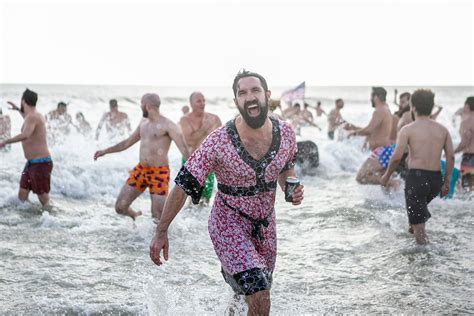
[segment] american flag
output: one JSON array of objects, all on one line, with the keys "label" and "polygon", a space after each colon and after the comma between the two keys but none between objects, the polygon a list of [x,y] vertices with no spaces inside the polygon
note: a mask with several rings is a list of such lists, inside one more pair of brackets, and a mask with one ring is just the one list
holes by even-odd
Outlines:
[{"label": "american flag", "polygon": [[305,95],[305,82],[303,82],[295,88],[290,90],[285,91],[282,95],[281,98],[285,103],[290,103],[294,100],[303,100]]}]

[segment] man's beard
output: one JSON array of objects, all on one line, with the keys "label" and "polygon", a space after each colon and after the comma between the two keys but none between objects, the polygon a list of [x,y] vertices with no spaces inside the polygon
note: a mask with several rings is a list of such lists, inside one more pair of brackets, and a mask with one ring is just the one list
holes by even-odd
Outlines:
[{"label": "man's beard", "polygon": [[24,108],[23,104],[21,104],[20,111],[22,113],[24,113]]},{"label": "man's beard", "polygon": [[375,102],[372,98],[371,100],[371,104],[374,109],[376,105],[375,106]]},{"label": "man's beard", "polygon": [[142,111],[144,119],[145,118],[147,118],[149,114],[149,112],[147,110],[143,109]]},{"label": "man's beard", "polygon": [[[266,97],[265,103],[263,103],[257,100],[245,102],[242,110],[242,108],[238,106],[239,111],[242,117],[248,126],[249,125],[252,129],[257,129],[263,126],[264,125],[267,118],[268,112],[268,100]],[[255,105],[256,104],[260,107],[260,112],[258,116],[254,117],[253,117],[249,115],[247,110],[249,106]]]}]

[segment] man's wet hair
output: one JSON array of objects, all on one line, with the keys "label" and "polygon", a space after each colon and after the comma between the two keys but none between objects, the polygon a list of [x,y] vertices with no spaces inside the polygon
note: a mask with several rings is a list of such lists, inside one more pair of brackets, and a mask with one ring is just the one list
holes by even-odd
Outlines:
[{"label": "man's wet hair", "polygon": [[294,107],[301,108],[301,107],[299,103],[296,103],[292,106]]},{"label": "man's wet hair", "polygon": [[372,95],[378,97],[380,101],[385,102],[386,100],[387,91],[382,87],[372,87]]},{"label": "man's wet hair", "polygon": [[466,103],[470,106],[469,107],[470,111],[474,111],[474,96],[471,96],[467,98],[465,102]]},{"label": "man's wet hair", "polygon": [[67,107],[67,104],[65,102],[61,101],[57,104],[57,108],[63,107]]},{"label": "man's wet hair", "polygon": [[432,110],[434,106],[434,99],[435,95],[431,90],[427,89],[418,89],[413,93],[411,97],[411,101],[412,105],[418,114],[423,116],[427,116],[431,115]]},{"label": "man's wet hair", "polygon": [[309,106],[309,104],[305,102],[304,104],[304,108],[308,108]]},{"label": "man's wet hair", "polygon": [[335,100],[335,104],[336,104],[343,101],[341,98],[339,98]]},{"label": "man's wet hair", "polygon": [[30,106],[36,106],[37,101],[38,97],[37,93],[34,92],[34,91],[27,89],[23,92],[22,99],[27,104]]},{"label": "man's wet hair", "polygon": [[411,95],[409,92],[405,92],[401,94],[399,98],[401,99],[405,97],[406,97],[408,101],[410,101]]},{"label": "man's wet hair", "polygon": [[118,103],[116,99],[112,99],[109,101],[109,105],[113,107],[118,107]]},{"label": "man's wet hair", "polygon": [[232,87],[234,94],[235,98],[237,96],[238,84],[239,80],[246,77],[255,77],[259,79],[263,88],[265,92],[268,91],[268,86],[266,80],[260,74],[242,69],[244,70],[239,71],[237,75],[235,76]]}]

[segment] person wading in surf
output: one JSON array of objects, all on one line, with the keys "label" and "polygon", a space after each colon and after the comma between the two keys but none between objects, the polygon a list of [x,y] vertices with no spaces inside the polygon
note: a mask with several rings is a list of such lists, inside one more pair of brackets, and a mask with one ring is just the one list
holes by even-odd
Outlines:
[{"label": "person wading in surf", "polygon": [[133,210],[130,206],[135,199],[139,196],[148,188],[150,192],[152,217],[156,220],[160,219],[163,207],[168,191],[168,185],[170,173],[168,158],[168,152],[172,141],[174,141],[184,157],[188,157],[189,153],[178,125],[162,115],[159,110],[161,102],[160,97],[156,94],[151,93],[143,96],[141,102],[141,107],[143,114],[143,118],[139,125],[129,138],[104,150],[97,151],[94,156],[94,160],[107,154],[124,151],[139,141],[141,141],[139,163],[134,169],[130,171],[130,176],[122,188],[117,199],[115,207],[116,213],[129,216],[133,219],[142,214],[142,212]]},{"label": "person wading in surf", "polygon": [[14,110],[18,111],[24,119],[24,122],[20,134],[4,141],[0,142],[0,150],[7,144],[21,142],[27,163],[22,173],[20,181],[20,187],[18,196],[21,202],[27,201],[30,191],[36,194],[42,205],[47,205],[49,202],[49,198],[51,175],[53,164],[47,144],[47,134],[44,116],[36,110],[36,105],[38,97],[36,93],[26,88],[22,96],[20,109],[12,102],[8,102]]},{"label": "person wading in surf", "polygon": [[[428,210],[428,205],[441,191],[441,195],[447,195],[449,191],[449,185],[454,164],[454,154],[451,136],[445,127],[431,119],[430,115],[434,105],[434,94],[429,90],[420,89],[413,93],[411,100],[415,115],[415,121],[402,128],[399,134],[395,151],[390,160],[388,168],[382,178],[381,184],[385,186],[389,183],[390,177],[401,160],[407,146],[409,151],[408,162],[408,169],[405,187],[405,197],[410,229],[414,234],[417,244],[427,244],[428,240],[425,229],[425,222],[432,216]],[[443,150],[446,156],[446,173],[443,180],[440,170],[440,161]]]},{"label": "person wading in surf", "polygon": [[[150,245],[150,257],[157,266],[162,265],[161,250],[166,261],[169,253],[168,229],[172,221],[184,205],[187,195],[191,196],[194,204],[199,203],[207,176],[211,171],[215,171],[219,191],[214,201],[209,220],[209,233],[222,267],[221,271],[225,281],[230,285],[236,294],[244,295],[249,308],[249,315],[268,315],[270,310],[270,291],[276,258],[276,225],[274,208],[277,184],[283,189],[287,178],[295,175],[294,167],[297,150],[295,134],[290,125],[273,117],[268,116],[270,92],[265,80],[261,75],[243,70],[235,77],[233,85],[234,102],[241,114],[210,134],[190,157],[180,171],[175,180],[176,184],[166,202],[163,214]],[[299,185],[293,193],[293,205],[299,205],[303,199],[303,186]]]}]

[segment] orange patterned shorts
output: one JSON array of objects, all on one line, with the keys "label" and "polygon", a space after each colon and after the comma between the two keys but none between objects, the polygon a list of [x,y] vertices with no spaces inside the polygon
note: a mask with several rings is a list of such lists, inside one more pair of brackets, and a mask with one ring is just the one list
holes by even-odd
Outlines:
[{"label": "orange patterned shorts", "polygon": [[152,167],[145,167],[139,164],[130,171],[130,175],[127,181],[127,184],[139,191],[143,193],[148,186],[150,194],[163,195],[167,195],[168,191],[168,185],[170,178],[170,169],[168,166]]}]

